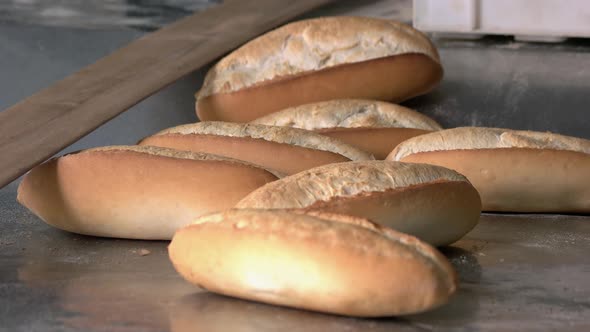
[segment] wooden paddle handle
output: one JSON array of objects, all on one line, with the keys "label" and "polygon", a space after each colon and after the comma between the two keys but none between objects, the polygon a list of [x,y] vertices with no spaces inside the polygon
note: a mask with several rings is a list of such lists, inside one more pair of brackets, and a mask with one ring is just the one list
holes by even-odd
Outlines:
[{"label": "wooden paddle handle", "polygon": [[38,164],[150,95],[189,73],[212,61],[248,40],[307,11],[333,1],[329,0],[232,0],[188,17],[141,38],[9,108],[0,113],[0,188]]}]

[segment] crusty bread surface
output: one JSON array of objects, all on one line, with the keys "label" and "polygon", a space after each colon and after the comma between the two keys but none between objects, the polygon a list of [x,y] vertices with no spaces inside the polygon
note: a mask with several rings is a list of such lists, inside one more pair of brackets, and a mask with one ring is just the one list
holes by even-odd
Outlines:
[{"label": "crusty bread surface", "polygon": [[443,129],[440,125],[430,118],[411,109],[395,104],[374,100],[352,99],[338,99],[323,102],[307,104],[289,108],[252,121],[252,123],[300,128],[315,131],[324,135],[338,139],[346,143],[373,154],[376,159],[385,159],[390,152],[400,143],[412,137]]},{"label": "crusty bread surface", "polygon": [[440,62],[436,48],[424,34],[403,23],[382,19],[363,17],[325,17],[298,21],[282,26],[247,43],[222,59],[208,72],[203,87],[199,92],[199,97],[205,97],[214,94],[232,92],[259,84],[280,77],[287,77],[346,64],[360,62],[402,54],[422,54],[436,62]]},{"label": "crusty bread surface", "polygon": [[170,239],[177,228],[186,225],[200,215],[230,208],[248,193],[262,185],[278,179],[273,173],[260,167],[234,159],[207,154],[178,151],[154,147],[126,146],[116,146],[88,150],[54,159],[36,167],[25,176],[18,189],[18,201],[50,225],[68,231],[87,235],[139,239]]},{"label": "crusty bread surface", "polygon": [[263,186],[252,192],[237,204],[235,208],[318,210],[359,216],[414,236],[436,246],[453,243],[470,231],[478,222],[481,209],[481,202],[477,192],[464,176],[454,171],[444,168],[430,165],[380,161],[360,161],[326,165],[295,174]]},{"label": "crusty bread surface", "polygon": [[327,17],[294,22],[272,31],[251,41],[228,55],[211,68],[197,97],[197,114],[202,121],[217,120],[239,122],[246,122],[281,109],[302,104],[340,98],[364,98],[398,102],[428,92],[442,79],[442,70],[436,48],[424,34],[404,24],[383,19],[354,17]]},{"label": "crusty bread surface", "polygon": [[590,141],[584,139],[549,133],[492,128],[465,127],[446,130],[412,138],[400,144],[386,159],[437,165],[453,169],[466,176],[480,193],[484,211],[513,212],[555,212],[586,213],[590,212]]},{"label": "crusty bread surface", "polygon": [[498,128],[476,127],[460,127],[433,132],[429,134],[414,138],[405,142],[392,152],[388,159],[399,161],[408,155],[423,152],[457,150],[493,149],[510,148],[521,148],[540,149],[561,150],[579,152],[590,154],[590,140],[547,132],[541,132]]},{"label": "crusty bread surface", "polygon": [[413,237],[375,225],[366,220],[351,217],[320,213],[311,215],[278,210],[231,210],[202,217],[194,224],[177,231],[169,247],[169,255],[177,271],[187,280],[213,292],[268,303],[336,314],[367,317],[399,315],[424,311],[443,304],[456,289],[456,278],[450,263],[433,248]]},{"label": "crusty bread surface", "polygon": [[361,150],[336,139],[328,137],[303,129],[262,125],[258,124],[245,124],[222,122],[202,122],[169,128],[142,140],[139,144],[218,154],[250,162],[286,174],[291,174],[321,165],[352,160],[367,160],[374,159],[370,153]]},{"label": "crusty bread surface", "polygon": [[280,126],[284,126],[312,130],[340,128],[410,128],[431,131],[441,130],[442,128],[438,123],[429,117],[404,106],[375,100],[357,99],[338,99],[321,102],[301,105],[285,109],[254,120],[250,123]]}]

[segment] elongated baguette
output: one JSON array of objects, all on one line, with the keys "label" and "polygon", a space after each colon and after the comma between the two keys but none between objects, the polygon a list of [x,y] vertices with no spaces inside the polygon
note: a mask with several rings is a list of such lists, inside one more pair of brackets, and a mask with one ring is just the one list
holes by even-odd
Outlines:
[{"label": "elongated baguette", "polygon": [[436,132],[410,139],[400,144],[386,159],[391,160],[422,163],[438,165],[453,169],[465,175],[474,185],[482,197],[483,209],[487,211],[522,212],[590,212],[590,140],[548,133],[495,128],[463,127]]},{"label": "elongated baguette", "polygon": [[186,225],[200,215],[230,208],[248,193],[262,185],[278,178],[271,172],[248,163],[216,155],[186,152],[154,147],[114,146],[88,150],[51,160],[35,168],[25,176],[18,189],[18,201],[50,225],[68,231],[88,235],[137,239],[170,239],[177,228]]},{"label": "elongated baguette", "polygon": [[442,69],[436,49],[424,34],[404,24],[387,20],[363,17],[327,17],[300,21],[288,24],[255,39],[244,45],[224,58],[211,68],[197,97],[197,114],[202,121],[216,120],[238,122],[245,122],[282,109],[303,104],[341,98],[362,98],[398,102],[428,92],[442,79]]},{"label": "elongated baguette", "polygon": [[327,136],[339,139],[346,143],[373,154],[376,159],[384,159],[399,143],[412,137],[442,129],[440,125],[428,117],[413,110],[399,105],[373,100],[351,99],[339,99],[296,106],[256,119],[250,123],[280,126],[284,126],[312,130]]},{"label": "elongated baguette", "polygon": [[224,122],[201,122],[169,128],[140,141],[139,145],[150,145],[190,151],[212,153],[247,161],[288,175],[324,164],[354,160],[365,160],[374,159],[371,154],[344,143],[339,140],[317,134],[307,130],[285,127],[269,126],[258,124],[243,124]]},{"label": "elongated baguette", "polygon": [[479,219],[481,204],[478,193],[465,177],[454,171],[445,168],[430,165],[380,161],[360,161],[326,165],[295,174],[265,185],[252,192],[237,204],[235,208],[262,209],[301,209],[306,211],[315,210],[346,214],[365,218],[394,229],[417,237],[433,245],[446,245],[457,241],[474,227]]},{"label": "elongated baguette", "polygon": [[351,316],[386,316],[406,314],[424,311],[445,303],[456,288],[455,274],[448,261],[432,247],[413,237],[384,228],[363,219],[340,215],[316,213],[311,215],[278,210],[232,210],[202,217],[193,224],[177,231],[169,247],[169,255],[177,271],[187,280],[213,292],[267,303]]}]

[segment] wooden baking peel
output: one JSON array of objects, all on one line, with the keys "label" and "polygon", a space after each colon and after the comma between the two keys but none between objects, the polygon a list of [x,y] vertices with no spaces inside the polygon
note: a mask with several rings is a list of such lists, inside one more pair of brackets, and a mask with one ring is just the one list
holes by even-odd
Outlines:
[{"label": "wooden baking peel", "polygon": [[0,113],[0,187],[4,186],[36,165],[160,89],[217,58],[250,39],[307,11],[333,1],[329,0],[228,0],[221,4],[188,17],[141,38],[9,108]]}]

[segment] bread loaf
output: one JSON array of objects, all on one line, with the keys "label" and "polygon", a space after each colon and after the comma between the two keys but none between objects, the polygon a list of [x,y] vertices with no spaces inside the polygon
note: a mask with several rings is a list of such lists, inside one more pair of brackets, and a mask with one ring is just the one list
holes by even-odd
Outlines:
[{"label": "bread loaf", "polygon": [[308,104],[292,107],[263,117],[255,120],[250,123],[299,128],[315,131],[323,135],[339,139],[346,143],[373,154],[376,159],[385,159],[390,152],[401,142],[415,136],[442,129],[438,123],[426,116],[403,106],[374,100],[348,99],[337,99],[328,101]]},{"label": "bread loaf", "polygon": [[543,132],[523,131],[495,128],[463,127],[436,132],[410,139],[402,143],[388,156],[388,160],[423,163],[438,165],[453,169],[465,175],[473,184],[481,195],[484,210],[489,211],[518,212],[590,212],[590,141],[583,139]]},{"label": "bread loaf", "polygon": [[372,155],[344,143],[339,140],[323,136],[313,132],[301,129],[253,124],[243,124],[223,122],[201,122],[167,129],[144,139],[139,144],[165,147],[183,150],[212,153],[247,161],[286,174],[291,174],[325,164],[355,160],[364,160],[373,159]]},{"label": "bread loaf", "polygon": [[207,154],[186,152],[154,147],[115,146],[88,150],[54,159],[34,168],[25,176],[18,189],[18,201],[50,225],[68,231],[88,235],[137,239],[170,239],[176,229],[189,223],[200,215],[230,208],[251,191],[264,184],[278,179],[274,174],[260,167],[229,158]]},{"label": "bread loaf", "polygon": [[201,90],[197,94],[197,113],[201,121],[216,120],[238,122],[246,122],[285,108],[313,102],[345,98],[362,98],[398,102],[428,92],[442,79],[442,69],[436,48],[425,35],[407,25],[389,20],[363,17],[324,17],[291,23],[252,40],[228,55],[211,68],[207,74]]},{"label": "bread loaf", "polygon": [[194,224],[177,231],[169,247],[169,254],[175,268],[187,280],[210,291],[231,296],[274,304],[336,314],[366,317],[400,315],[424,311],[445,303],[456,288],[455,273],[447,260],[433,248],[411,236],[380,227],[366,220],[347,216],[319,213],[311,215],[278,210],[231,210],[221,213],[201,217]]},{"label": "bread loaf", "polygon": [[345,214],[366,218],[377,223],[414,236],[433,245],[447,245],[458,240],[473,228],[479,220],[481,202],[477,192],[464,176],[446,168],[428,165],[381,161],[361,161],[326,165],[295,174],[265,185],[252,192],[237,204],[235,208],[262,209],[290,209],[315,210]]}]

